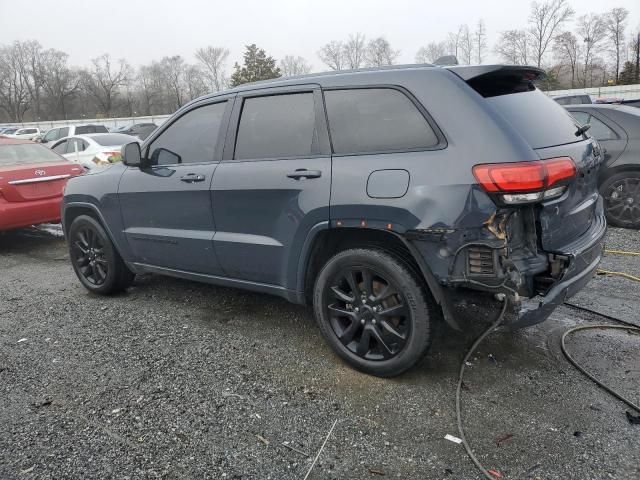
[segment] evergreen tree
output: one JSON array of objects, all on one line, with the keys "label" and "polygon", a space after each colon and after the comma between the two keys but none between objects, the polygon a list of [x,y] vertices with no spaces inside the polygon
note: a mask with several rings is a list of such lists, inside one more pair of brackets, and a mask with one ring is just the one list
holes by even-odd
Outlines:
[{"label": "evergreen tree", "polygon": [[636,83],[635,78],[636,67],[634,63],[630,61],[626,61],[621,72],[620,72],[618,80],[618,84],[623,85],[630,85]]},{"label": "evergreen tree", "polygon": [[236,63],[234,67],[235,70],[231,77],[231,86],[234,87],[246,83],[275,78],[282,76],[280,70],[277,66],[274,58],[266,55],[264,50],[258,48],[255,44],[247,45],[244,55],[244,64],[242,67]]}]

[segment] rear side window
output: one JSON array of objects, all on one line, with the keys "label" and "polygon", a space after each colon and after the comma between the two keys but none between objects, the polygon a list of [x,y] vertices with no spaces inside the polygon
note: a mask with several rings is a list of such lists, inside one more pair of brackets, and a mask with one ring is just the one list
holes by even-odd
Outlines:
[{"label": "rear side window", "polygon": [[102,125],[87,125],[81,126],[76,127],[75,132],[76,135],[80,135],[92,133],[108,133],[108,129]]},{"label": "rear side window", "polygon": [[44,146],[35,144],[12,144],[7,145],[0,145],[0,166],[55,162],[63,161],[60,157]]},{"label": "rear side window", "polygon": [[186,113],[170,125],[150,146],[148,151],[153,165],[210,162],[214,160],[215,149],[227,102],[223,102],[199,107]]},{"label": "rear side window", "polygon": [[387,88],[330,90],[324,93],[334,153],[341,154],[366,153],[431,148],[439,143],[437,136],[415,104],[403,93],[398,90]]},{"label": "rear side window", "polygon": [[314,95],[310,92],[249,98],[244,101],[239,124],[234,159],[241,159],[278,158],[310,156],[318,152],[318,142],[316,129]]},{"label": "rear side window", "polygon": [[60,129],[59,134],[57,138],[63,138],[68,136],[69,134],[69,127],[65,127]]},{"label": "rear side window", "polygon": [[522,136],[532,148],[542,148],[582,141],[582,137],[576,137],[575,133],[577,129],[575,119],[561,106],[539,90],[535,89],[530,91],[487,97],[487,102],[507,120]]}]

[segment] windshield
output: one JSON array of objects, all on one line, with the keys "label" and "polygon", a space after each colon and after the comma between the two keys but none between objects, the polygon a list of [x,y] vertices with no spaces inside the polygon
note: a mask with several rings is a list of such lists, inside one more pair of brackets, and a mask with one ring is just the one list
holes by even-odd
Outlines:
[{"label": "windshield", "polygon": [[110,134],[108,135],[96,136],[92,138],[95,142],[102,146],[118,146],[133,142],[137,140],[137,139],[128,135],[120,134]]},{"label": "windshield", "polygon": [[18,144],[0,145],[0,166],[43,163],[58,162],[65,160],[46,147],[36,144],[26,143],[24,144]]}]

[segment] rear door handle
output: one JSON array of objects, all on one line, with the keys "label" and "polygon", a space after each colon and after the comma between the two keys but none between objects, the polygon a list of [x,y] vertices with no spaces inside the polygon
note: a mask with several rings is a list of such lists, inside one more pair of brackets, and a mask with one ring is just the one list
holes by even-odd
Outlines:
[{"label": "rear door handle", "polygon": [[192,174],[188,174],[181,177],[180,180],[184,182],[189,183],[201,182],[205,180],[205,176],[200,174],[196,174],[190,173]]},{"label": "rear door handle", "polygon": [[298,180],[305,178],[309,179],[312,178],[317,178],[321,177],[322,172],[318,170],[296,169],[295,171],[287,174],[287,177]]}]

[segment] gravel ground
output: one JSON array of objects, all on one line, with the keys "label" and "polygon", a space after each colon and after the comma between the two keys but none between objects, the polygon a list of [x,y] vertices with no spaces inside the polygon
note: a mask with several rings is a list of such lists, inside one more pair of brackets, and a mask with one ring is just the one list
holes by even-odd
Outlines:
[{"label": "gravel ground", "polygon": [[[457,436],[454,411],[456,375],[466,348],[483,326],[470,305],[465,316],[466,336],[441,328],[430,355],[416,368],[397,379],[383,380],[352,371],[331,354],[315,326],[311,310],[274,297],[149,275],[139,278],[127,294],[106,298],[90,295],[80,286],[69,265],[64,242],[52,228],[23,230],[0,236],[0,479],[172,478],[303,479],[331,426],[338,421],[309,479],[368,479],[372,478],[471,479],[480,478],[461,446],[443,439],[447,433]],[[520,332],[496,331],[481,347],[468,369],[463,396],[463,413],[469,439],[483,464],[510,479],[640,479],[640,425],[630,425],[625,416],[625,406],[593,385],[563,359],[558,346],[560,335],[570,326],[603,320],[562,306],[546,323]],[[610,385],[640,402],[640,350],[637,336],[622,332],[594,331],[577,333],[567,342],[570,350]],[[638,284],[621,278],[598,275],[573,302],[638,323],[640,304]],[[639,251],[640,232],[610,229],[607,248]],[[640,275],[640,257],[606,256],[602,267]]]}]

